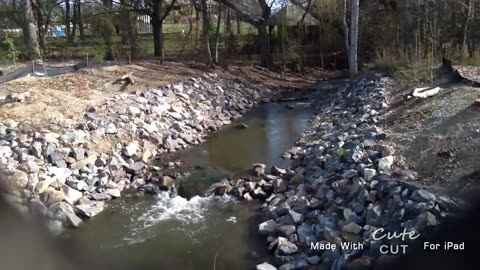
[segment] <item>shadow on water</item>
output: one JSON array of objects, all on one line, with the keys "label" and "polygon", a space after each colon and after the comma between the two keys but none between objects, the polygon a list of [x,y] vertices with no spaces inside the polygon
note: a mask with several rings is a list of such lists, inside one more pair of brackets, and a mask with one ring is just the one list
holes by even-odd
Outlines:
[{"label": "shadow on water", "polygon": [[[292,146],[306,128],[313,113],[313,104],[305,103],[295,103],[295,109],[287,109],[284,103],[265,104],[247,114],[238,121],[214,134],[204,143],[188,150],[177,153],[172,158],[183,160],[192,171],[184,182],[184,196],[171,197],[165,193],[154,197],[124,198],[114,201],[110,208],[79,229],[64,236],[67,242],[72,242],[80,246],[86,255],[107,258],[114,258],[129,269],[178,269],[193,270],[214,269],[214,260],[216,269],[242,270],[251,269],[267,257],[266,243],[256,233],[258,203],[240,203],[229,197],[202,197],[209,186],[225,177],[237,175],[250,168],[253,163],[259,162],[282,167],[288,166],[288,161],[282,159],[281,155]],[[241,122],[249,127],[245,129],[235,128]]]}]

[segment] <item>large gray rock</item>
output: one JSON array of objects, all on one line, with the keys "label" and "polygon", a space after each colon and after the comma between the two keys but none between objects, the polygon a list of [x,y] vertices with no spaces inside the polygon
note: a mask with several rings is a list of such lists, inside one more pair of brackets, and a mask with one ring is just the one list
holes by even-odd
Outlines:
[{"label": "large gray rock", "polygon": [[85,216],[90,218],[95,216],[104,210],[105,202],[101,201],[89,201],[84,203],[83,203],[76,206],[76,208],[79,212],[81,214]]},{"label": "large gray rock", "polygon": [[304,259],[298,259],[290,261],[289,262],[279,267],[279,270],[300,270],[307,269],[308,265],[308,262]]},{"label": "large gray rock", "polygon": [[57,220],[61,222],[64,226],[69,227],[75,228],[79,227],[82,222],[82,221],[75,213],[72,206],[67,203],[63,202],[59,202],[52,205],[48,208],[48,217],[54,220]]},{"label": "large gray rock", "polygon": [[297,246],[293,243],[289,242],[286,238],[280,237],[278,239],[278,249],[281,253],[282,254],[287,255],[291,255],[297,253],[299,250]]},{"label": "large gray rock", "polygon": [[65,198],[63,199],[70,204],[73,205],[83,196],[82,192],[79,191],[67,185],[63,185],[62,188],[62,189],[65,194]]},{"label": "large gray rock", "polygon": [[265,262],[256,266],[256,270],[277,270],[277,268],[268,263]]},{"label": "large gray rock", "polygon": [[386,174],[390,174],[394,161],[394,157],[392,156],[389,156],[379,159],[378,166],[378,170],[382,173]]},{"label": "large gray rock", "polygon": [[259,223],[258,230],[259,234],[267,236],[271,236],[275,235],[278,229],[278,224],[273,220],[268,220],[264,222],[260,224]]},{"label": "large gray rock", "polygon": [[12,166],[3,164],[4,165],[0,165],[0,191],[6,192],[6,193],[19,196],[27,185],[29,180],[28,176],[26,173],[16,169]]},{"label": "large gray rock", "polygon": [[437,197],[433,194],[425,190],[416,190],[412,193],[411,198],[412,201],[419,202],[428,203],[435,202],[436,198]]}]

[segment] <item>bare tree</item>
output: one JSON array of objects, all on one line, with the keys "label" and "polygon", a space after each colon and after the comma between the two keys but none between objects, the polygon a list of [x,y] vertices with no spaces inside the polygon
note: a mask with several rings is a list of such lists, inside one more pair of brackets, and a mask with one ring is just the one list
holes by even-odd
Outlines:
[{"label": "bare tree", "polygon": [[219,51],[220,31],[222,15],[222,6],[219,2],[218,7],[217,22],[216,29],[215,46],[214,63],[217,64],[219,63]]},{"label": "bare tree", "polygon": [[349,64],[350,78],[354,78],[357,75],[358,71],[358,60],[357,62],[358,54],[358,42],[359,20],[359,0],[352,0],[351,26],[351,37]]},{"label": "bare tree", "polygon": [[349,28],[347,22],[347,0],[341,0],[339,1],[340,7],[339,5],[340,15],[340,22],[342,30],[344,41],[345,50],[347,58],[347,63],[350,56],[350,51],[349,32]]},{"label": "bare tree", "polygon": [[201,6],[203,34],[202,40],[203,42],[202,46],[205,59],[207,65],[212,66],[213,66],[213,61],[210,48],[209,33],[210,24],[210,20],[208,14],[207,0],[200,0],[201,2]]},{"label": "bare tree", "polygon": [[272,68],[273,65],[270,48],[270,42],[267,29],[267,25],[271,15],[272,6],[273,6],[276,0],[269,1],[269,3],[265,0],[215,0],[216,2],[221,3],[235,11],[236,11],[237,15],[241,20],[250,24],[256,28],[258,32],[261,57],[260,62],[262,67]]}]

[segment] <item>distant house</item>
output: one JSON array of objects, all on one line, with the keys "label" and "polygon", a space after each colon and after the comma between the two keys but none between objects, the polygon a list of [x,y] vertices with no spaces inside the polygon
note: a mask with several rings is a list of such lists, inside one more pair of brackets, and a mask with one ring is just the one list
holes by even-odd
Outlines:
[{"label": "distant house", "polygon": [[268,26],[276,26],[285,25],[291,27],[298,26],[304,16],[303,23],[301,23],[305,26],[316,26],[320,25],[320,22],[308,13],[306,15],[304,10],[296,5],[292,4],[287,4],[281,8],[276,11],[270,18],[268,22]]},{"label": "distant house", "polygon": [[320,31],[320,22],[315,18],[296,5],[291,4],[287,4],[281,8],[276,11],[270,18],[268,22],[271,31],[276,27],[281,28],[285,27],[289,35],[297,39],[304,41],[310,41],[315,40],[319,37]]}]

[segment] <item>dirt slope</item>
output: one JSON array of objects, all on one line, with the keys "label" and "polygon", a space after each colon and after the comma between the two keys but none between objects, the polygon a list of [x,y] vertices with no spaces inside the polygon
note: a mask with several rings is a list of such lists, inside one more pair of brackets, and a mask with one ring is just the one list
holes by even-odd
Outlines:
[{"label": "dirt slope", "polygon": [[[392,134],[389,140],[395,147],[398,153],[405,157],[404,164],[420,173],[423,184],[430,185],[438,191],[451,194],[461,194],[467,197],[480,187],[480,181],[476,180],[477,171],[480,171],[480,160],[478,156],[480,149],[480,108],[474,104],[474,99],[480,96],[480,88],[475,88],[465,84],[444,84],[442,93],[426,99],[415,98],[405,99],[406,94],[413,91],[413,89],[399,89],[393,84],[387,87],[389,94],[389,102],[395,104],[394,108],[383,123],[385,128]],[[461,73],[466,72],[469,78],[475,78],[478,74],[475,68],[468,67],[459,68]]]}]

